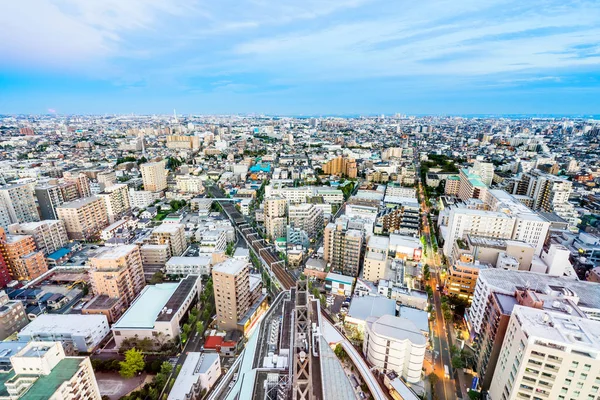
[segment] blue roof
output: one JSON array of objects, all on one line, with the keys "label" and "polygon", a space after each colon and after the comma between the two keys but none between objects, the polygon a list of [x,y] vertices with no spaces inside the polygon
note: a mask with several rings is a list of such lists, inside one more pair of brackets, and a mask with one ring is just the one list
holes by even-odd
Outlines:
[{"label": "blue roof", "polygon": [[249,168],[250,172],[270,172],[271,168],[271,164],[269,163],[259,163]]},{"label": "blue roof", "polygon": [[70,249],[66,248],[61,248],[46,257],[55,260],[57,260],[61,258],[70,253]]},{"label": "blue roof", "polygon": [[[129,328],[138,329],[150,329],[154,328],[155,322],[160,312],[179,285],[179,283],[164,283],[160,284],[146,286],[131,306],[119,320],[113,325],[113,329],[125,329]],[[172,310],[175,312],[178,310]]]}]

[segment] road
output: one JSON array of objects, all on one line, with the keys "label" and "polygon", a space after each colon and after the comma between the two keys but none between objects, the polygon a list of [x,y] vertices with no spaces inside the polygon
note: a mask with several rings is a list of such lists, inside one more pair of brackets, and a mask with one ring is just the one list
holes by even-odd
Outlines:
[{"label": "road", "polygon": [[[434,368],[434,372],[439,379],[435,387],[435,391],[439,398],[448,399],[463,398],[459,382],[451,378],[454,376],[451,360],[450,346],[448,339],[448,332],[451,332],[452,321],[448,324],[445,320],[442,312],[440,292],[436,290],[436,286],[443,287],[443,282],[440,276],[441,263],[440,258],[438,253],[433,251],[431,240],[432,227],[429,226],[428,216],[431,209],[427,206],[423,185],[420,178],[420,163],[417,150],[415,157],[415,162],[417,177],[417,187],[422,213],[422,233],[425,239],[426,251],[426,255],[425,260],[430,267],[431,274],[431,278],[428,283],[433,289],[433,296],[435,311],[435,319],[432,325],[432,334],[433,348],[435,357]],[[444,367],[446,364],[450,371],[450,378],[446,378]]]}]

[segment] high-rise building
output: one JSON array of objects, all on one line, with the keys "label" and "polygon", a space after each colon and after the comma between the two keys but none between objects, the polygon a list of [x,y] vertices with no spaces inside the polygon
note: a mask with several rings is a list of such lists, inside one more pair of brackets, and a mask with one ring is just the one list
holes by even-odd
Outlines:
[{"label": "high-rise building", "polygon": [[[92,195],[89,178],[85,173],[81,172],[76,174],[72,172],[65,172],[63,180],[67,183],[75,183],[77,190],[78,198],[90,197]],[[68,202],[69,200],[64,199]]]},{"label": "high-rise building", "polygon": [[487,192],[488,188],[485,183],[483,183],[480,176],[467,169],[461,169],[459,176],[459,184],[458,197],[462,200],[466,200],[472,198],[479,199],[483,199]]},{"label": "high-rise building", "polygon": [[[8,185],[0,187],[0,207],[4,208],[9,217],[10,223],[29,222],[39,221],[39,216],[32,191],[29,185],[23,184],[17,184],[15,185]],[[2,227],[7,228],[7,226]]]},{"label": "high-rise building", "polygon": [[41,251],[44,255],[49,255],[57,250],[66,246],[68,242],[68,237],[65,226],[64,221],[60,220],[43,220],[38,222],[32,222],[17,224],[13,224],[9,226],[9,233],[17,235],[28,235],[32,236],[36,245],[37,249]]},{"label": "high-rise building", "polygon": [[231,258],[213,267],[212,274],[217,317],[217,325],[219,329],[226,330],[234,330],[238,329],[238,323],[249,309],[251,305],[250,285],[249,274],[249,263],[244,260]]},{"label": "high-rise building", "polygon": [[43,184],[35,187],[35,194],[38,203],[40,214],[42,219],[57,219],[56,208],[65,202],[63,193],[58,185]]},{"label": "high-rise building", "polygon": [[274,240],[285,236],[287,222],[286,213],[288,200],[282,197],[279,196],[275,197],[265,198],[264,203],[265,228],[267,236]]},{"label": "high-rise building", "polygon": [[489,187],[491,186],[493,180],[494,174],[494,164],[489,162],[484,162],[477,160],[474,163],[472,170],[475,174],[479,176],[482,182]]},{"label": "high-rise building", "polygon": [[72,400],[76,399],[101,400],[100,392],[89,357],[67,357],[60,342],[47,342],[33,341],[28,343],[15,355],[10,358],[12,368],[9,379],[3,380],[4,386],[0,392],[5,392],[8,396],[2,398],[19,399],[33,399]]},{"label": "high-rise building", "polygon": [[12,300],[12,302],[4,291],[0,291],[0,341],[2,341],[16,332],[20,330],[29,323],[22,301]]},{"label": "high-rise building", "polygon": [[553,212],[573,225],[577,224],[577,214],[574,210],[573,205],[568,202],[569,197],[572,191],[572,183],[564,178],[545,173],[539,170],[534,170],[523,175],[520,180],[513,188],[513,194],[528,196],[533,199],[533,209],[549,212]]},{"label": "high-rise building", "polygon": [[363,345],[363,352],[370,363],[376,368],[386,373],[392,371],[402,376],[406,382],[415,383],[420,381],[427,343],[427,339],[413,322],[405,318],[399,318],[389,314],[378,317],[367,317]]},{"label": "high-rise building", "polygon": [[506,400],[532,398],[565,400],[570,399],[597,399],[600,384],[600,345],[598,341],[598,332],[600,332],[600,322],[590,320],[568,312],[564,313],[516,305],[513,309],[490,386],[488,394],[491,400]]},{"label": "high-rise building", "polygon": [[11,274],[7,264],[1,251],[0,252],[0,289],[5,288],[12,280]]},{"label": "high-rise building", "polygon": [[160,161],[147,163],[140,165],[140,170],[141,170],[144,188],[145,191],[161,191],[167,188],[167,179],[166,162],[164,160]]},{"label": "high-rise building", "polygon": [[[140,251],[138,245],[124,245],[110,248],[90,260],[91,264],[89,275],[93,291],[96,297],[90,301],[94,306],[86,307],[84,314],[105,314],[110,321],[114,321],[123,313],[145,286],[145,280]],[[107,307],[99,307],[100,302]]]},{"label": "high-rise building", "polygon": [[357,178],[357,164],[355,159],[342,156],[339,156],[323,164],[323,173],[330,175],[341,175],[345,176],[349,178]]},{"label": "high-rise building", "polygon": [[4,229],[0,228],[0,248],[3,257],[7,265],[12,278],[16,280],[31,280],[37,278],[48,270],[45,258],[42,252],[37,250],[33,237],[29,235],[7,235]]},{"label": "high-rise building", "polygon": [[316,238],[323,228],[323,211],[314,204],[306,203],[295,205],[289,205],[288,211],[289,225],[295,229],[299,229],[305,231],[309,237],[313,239]]},{"label": "high-rise building", "polygon": [[130,214],[131,208],[128,187],[126,184],[116,184],[105,188],[103,192],[100,193],[96,196],[104,200],[107,212],[109,223],[113,223],[125,215]]},{"label": "high-rise building", "polygon": [[177,175],[176,178],[176,187],[178,191],[185,193],[190,193],[195,194],[204,193],[205,189],[204,190],[203,180],[200,176],[190,175]]},{"label": "high-rise building", "polygon": [[64,221],[69,238],[75,240],[92,240],[99,237],[100,231],[109,225],[105,201],[100,197],[92,196],[65,203],[56,208],[58,218]]},{"label": "high-rise building", "polygon": [[362,231],[349,228],[349,221],[345,219],[339,219],[334,223],[329,223],[325,229],[324,234],[324,258],[326,262],[330,263],[332,270],[350,276],[357,276],[360,268],[360,258],[364,236]]},{"label": "high-rise building", "polygon": [[385,279],[388,262],[388,252],[390,240],[389,237],[383,236],[377,236],[373,235],[368,239],[364,261],[363,278],[372,282],[377,282],[381,279]]},{"label": "high-rise building", "polygon": [[185,228],[183,224],[164,223],[154,229],[150,235],[146,240],[147,244],[159,245],[168,244],[171,256],[178,256],[182,255],[187,247],[187,241],[185,235]]}]

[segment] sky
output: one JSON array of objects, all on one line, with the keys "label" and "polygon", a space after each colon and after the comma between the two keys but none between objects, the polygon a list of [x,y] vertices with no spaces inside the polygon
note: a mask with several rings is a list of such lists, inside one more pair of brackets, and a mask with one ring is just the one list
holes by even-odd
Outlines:
[{"label": "sky", "polygon": [[0,2],[0,113],[64,114],[151,113],[231,114],[240,113],[292,115],[445,114],[600,114],[600,1],[594,0],[253,0],[25,0]]}]

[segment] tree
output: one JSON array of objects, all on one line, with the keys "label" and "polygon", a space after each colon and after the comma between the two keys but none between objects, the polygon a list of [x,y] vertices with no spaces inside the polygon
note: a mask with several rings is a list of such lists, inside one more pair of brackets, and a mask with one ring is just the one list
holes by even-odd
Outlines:
[{"label": "tree", "polygon": [[165,277],[164,273],[161,271],[156,271],[152,276],[149,282],[149,284],[155,285],[156,284],[162,283],[164,281]]},{"label": "tree", "polygon": [[452,367],[456,369],[460,368],[464,368],[465,364],[463,360],[460,355],[455,355],[457,356],[452,357]]},{"label": "tree", "polygon": [[125,353],[125,360],[120,363],[120,375],[125,378],[130,378],[134,377],[137,373],[143,370],[145,366],[144,358],[142,354],[138,349],[132,348]]},{"label": "tree", "polygon": [[203,333],[204,329],[204,325],[202,321],[198,321],[196,324],[196,329],[199,334]]},{"label": "tree", "polygon": [[172,364],[166,361],[161,364],[160,374],[161,373],[167,376],[171,373],[173,368]]},{"label": "tree", "polygon": [[345,359],[348,356],[340,343],[338,343],[335,348],[334,351],[335,355],[341,360]]},{"label": "tree", "polygon": [[181,343],[184,344],[187,342],[188,336],[185,332],[182,332],[180,336],[181,340]]}]

